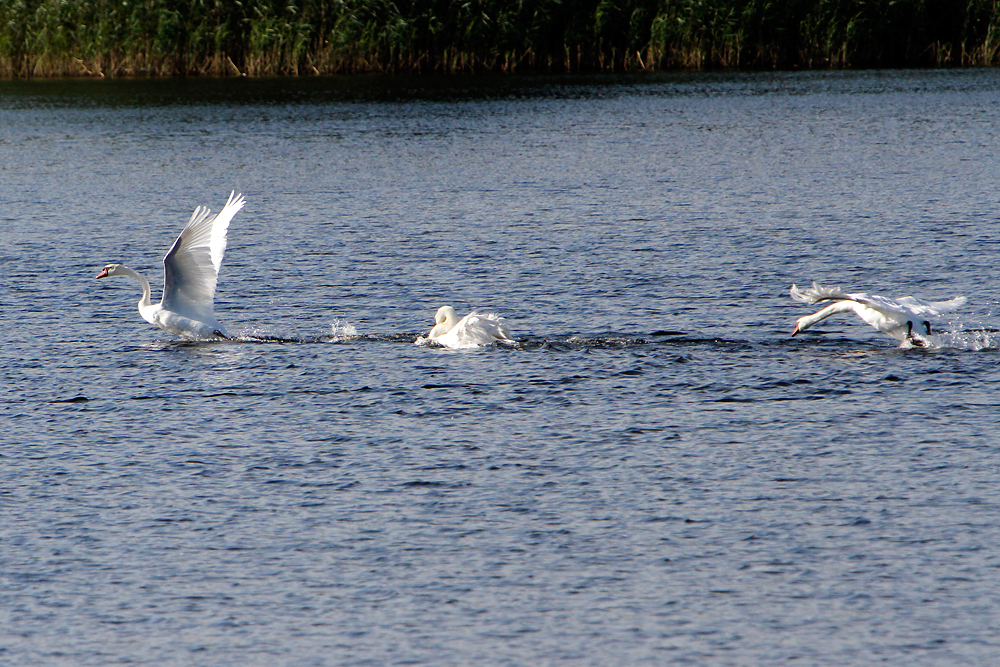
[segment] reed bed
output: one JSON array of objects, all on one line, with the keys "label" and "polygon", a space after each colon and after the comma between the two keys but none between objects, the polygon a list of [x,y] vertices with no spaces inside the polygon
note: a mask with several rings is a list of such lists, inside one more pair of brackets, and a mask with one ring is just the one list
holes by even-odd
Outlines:
[{"label": "reed bed", "polygon": [[0,0],[0,77],[82,76],[303,75],[373,72],[443,72],[616,71],[731,68],[760,69],[878,67],[937,67],[995,65],[1000,59],[1000,0],[397,0],[242,0]]}]

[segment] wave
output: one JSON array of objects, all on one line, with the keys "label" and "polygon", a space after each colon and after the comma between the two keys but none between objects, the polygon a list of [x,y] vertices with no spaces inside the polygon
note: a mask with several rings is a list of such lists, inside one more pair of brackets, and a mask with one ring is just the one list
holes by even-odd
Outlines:
[{"label": "wave", "polygon": [[[933,351],[937,350],[984,351],[1000,349],[1000,329],[979,327],[970,329],[958,328],[936,332],[930,338],[930,345],[925,347],[888,345],[891,341],[873,337],[872,341],[864,341],[840,335],[815,332],[803,337],[793,338],[781,336],[759,339],[748,339],[689,335],[682,331],[660,330],[644,333],[606,331],[588,334],[572,333],[553,336],[524,335],[518,338],[515,344],[493,344],[485,348],[519,351],[569,351],[589,349],[654,348],[660,347],[679,348],[700,347],[736,351],[770,347],[802,349],[812,346],[827,349],[834,347],[841,350],[868,346],[874,350],[897,349],[903,351]],[[227,341],[172,341],[177,345],[211,345],[231,343],[252,344],[363,344],[368,343],[413,344],[424,336],[426,332],[409,332],[388,334],[359,332],[356,327],[343,319],[330,323],[328,331],[313,335],[301,335],[278,333],[274,329],[254,328],[244,330]]]},{"label": "wave", "polygon": [[[572,333],[555,336],[524,335],[518,338],[514,344],[495,344],[484,347],[511,350],[546,350],[607,349],[649,346],[702,346],[747,348],[753,345],[750,341],[710,337],[691,336],[681,331],[657,330],[649,333],[598,332],[591,334]],[[387,334],[377,333],[361,333],[351,324],[338,320],[331,324],[329,332],[313,335],[276,334],[273,329],[254,328],[245,330],[226,341],[175,341],[179,344],[257,343],[262,344],[342,344],[385,343],[412,344],[423,339],[427,332],[411,332]],[[428,347],[439,348],[431,343]]]}]

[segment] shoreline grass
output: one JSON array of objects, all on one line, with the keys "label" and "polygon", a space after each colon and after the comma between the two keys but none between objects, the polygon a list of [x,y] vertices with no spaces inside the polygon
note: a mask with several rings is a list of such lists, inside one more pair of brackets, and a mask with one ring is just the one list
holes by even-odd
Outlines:
[{"label": "shoreline grass", "polygon": [[1000,65],[1000,0],[562,0],[397,0],[243,0],[0,0],[0,78],[85,76],[110,77],[325,75],[347,73],[597,72],[686,69],[810,69],[876,67],[952,67]]}]

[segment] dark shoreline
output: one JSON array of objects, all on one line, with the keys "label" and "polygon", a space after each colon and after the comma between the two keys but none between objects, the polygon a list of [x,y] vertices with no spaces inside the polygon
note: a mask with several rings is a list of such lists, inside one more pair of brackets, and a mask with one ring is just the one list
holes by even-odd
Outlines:
[{"label": "dark shoreline", "polygon": [[149,78],[188,76],[308,76],[345,74],[512,73],[613,73],[651,71],[762,71],[897,68],[974,67],[1000,65],[1000,6],[974,0],[961,7],[944,0],[929,0],[911,4],[861,1],[729,0],[673,2],[662,0],[598,0],[519,2],[505,0],[458,3],[435,0],[384,2],[377,0],[330,1],[250,0],[240,4],[68,0],[62,3],[0,0],[0,80],[60,77]]}]

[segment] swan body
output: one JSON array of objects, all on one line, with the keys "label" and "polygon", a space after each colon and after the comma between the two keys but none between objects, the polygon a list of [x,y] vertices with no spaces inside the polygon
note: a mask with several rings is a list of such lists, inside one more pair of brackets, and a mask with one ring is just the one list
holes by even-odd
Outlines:
[{"label": "swan body", "polygon": [[460,319],[452,306],[442,306],[436,313],[434,326],[426,337],[417,338],[417,344],[432,342],[442,346],[454,349],[474,348],[499,343],[514,343],[504,319],[494,314],[483,314],[474,311]]},{"label": "swan body", "polygon": [[144,290],[137,309],[144,320],[185,339],[227,338],[224,327],[214,317],[214,294],[227,242],[227,230],[233,217],[245,205],[245,198],[232,192],[223,210],[214,216],[207,207],[197,207],[186,225],[164,258],[164,285],[161,303],[151,303],[151,288],[147,279],[141,274],[119,263],[107,264],[97,276],[98,279],[115,276],[131,277],[139,282]]},{"label": "swan body", "polygon": [[903,346],[925,347],[931,343],[931,318],[956,310],[966,302],[965,296],[958,296],[946,301],[929,302],[909,296],[894,300],[881,296],[862,293],[847,293],[836,287],[826,288],[813,282],[813,286],[802,291],[793,284],[790,291],[792,299],[805,303],[834,302],[815,313],[799,318],[793,331],[793,336],[809,328],[820,321],[838,313],[853,312],[874,328],[900,341]]}]

